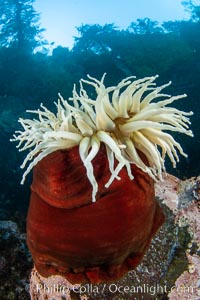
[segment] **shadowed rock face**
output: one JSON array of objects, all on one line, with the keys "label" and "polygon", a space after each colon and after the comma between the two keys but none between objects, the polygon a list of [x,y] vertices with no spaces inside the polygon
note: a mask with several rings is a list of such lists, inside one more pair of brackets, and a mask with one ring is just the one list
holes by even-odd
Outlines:
[{"label": "shadowed rock face", "polygon": [[164,221],[164,216],[159,206],[155,200],[153,180],[133,164],[131,168],[135,179],[131,181],[127,174],[127,170],[123,168],[120,173],[121,180],[115,180],[107,190],[104,186],[110,176],[110,172],[105,150],[103,147],[93,161],[95,177],[98,183],[98,191],[96,203],[91,203],[91,197],[92,187],[86,175],[85,169],[80,159],[77,146],[71,150],[54,152],[45,158],[35,167],[32,187],[32,191],[27,224],[27,243],[32,254],[35,265],[40,274],[46,277],[53,275],[64,275],[71,283],[89,282],[94,283],[112,281],[121,277],[140,263],[155,233]]}]

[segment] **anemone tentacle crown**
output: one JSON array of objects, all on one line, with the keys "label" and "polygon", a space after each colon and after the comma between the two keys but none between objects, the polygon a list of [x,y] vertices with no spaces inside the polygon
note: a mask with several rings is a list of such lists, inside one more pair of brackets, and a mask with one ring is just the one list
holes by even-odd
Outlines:
[{"label": "anemone tentacle crown", "polygon": [[[120,180],[119,173],[122,168],[125,167],[130,178],[134,180],[134,174],[132,174],[130,165],[134,164],[155,180],[162,179],[162,174],[165,170],[164,162],[167,154],[174,167],[179,159],[177,149],[182,156],[187,156],[183,151],[182,147],[170,134],[164,131],[174,131],[193,136],[192,132],[189,128],[190,122],[189,117],[194,113],[190,112],[184,112],[172,107],[166,106],[177,100],[186,97],[186,94],[175,96],[168,95],[160,92],[165,88],[171,84],[171,82],[156,88],[155,79],[159,76],[147,77],[134,81],[134,76],[126,78],[120,82],[117,86],[105,87],[104,83],[105,73],[100,81],[88,75],[88,80],[80,79],[80,90],[78,93],[75,85],[72,98],[65,100],[59,93],[59,98],[56,104],[57,110],[55,114],[41,104],[41,108],[36,111],[27,111],[38,115],[38,119],[24,119],[20,118],[19,121],[23,127],[23,131],[16,131],[13,141],[19,141],[18,147],[21,151],[31,149],[21,167],[24,169],[28,162],[29,164],[22,178],[22,184],[26,176],[37,163],[52,152],[63,149],[68,149],[79,145],[79,153],[82,161],[86,169],[87,176],[93,188],[92,195],[92,201],[96,202],[96,194],[98,190],[98,185],[94,175],[92,161],[98,152],[102,142],[105,146],[111,174],[110,178],[106,184],[108,188],[114,180]],[[90,98],[83,85],[89,85],[94,87],[97,95],[95,99]],[[141,151],[147,158],[148,164],[144,163],[139,154]],[[117,165],[114,164],[116,159]],[[157,98],[164,98],[161,100]]]}]

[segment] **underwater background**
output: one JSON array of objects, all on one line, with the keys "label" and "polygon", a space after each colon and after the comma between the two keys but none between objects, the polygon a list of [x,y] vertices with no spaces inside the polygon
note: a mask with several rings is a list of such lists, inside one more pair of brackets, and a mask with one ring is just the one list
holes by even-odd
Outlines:
[{"label": "underwater background", "polygon": [[[31,175],[28,176],[24,185],[20,185],[22,174],[20,167],[26,153],[19,153],[16,149],[16,144],[9,142],[15,130],[20,130],[19,117],[29,117],[25,110],[37,109],[42,103],[51,110],[55,111],[54,101],[58,98],[58,91],[65,98],[71,97],[74,83],[78,85],[80,78],[86,78],[87,74],[99,79],[106,71],[105,86],[115,85],[124,78],[133,75],[139,78],[159,74],[156,85],[161,85],[172,80],[172,85],[166,89],[167,94],[178,95],[185,93],[189,96],[172,104],[182,111],[193,111],[194,115],[191,118],[194,139],[177,133],[172,134],[178,142],[180,142],[188,158],[180,157],[180,161],[175,170],[167,160],[166,165],[167,172],[181,179],[185,179],[199,175],[200,165],[199,155],[200,151],[200,128],[199,124],[200,108],[200,3],[195,4],[191,1],[186,1],[182,4],[191,16],[188,20],[158,22],[149,18],[133,20],[126,29],[121,29],[111,22],[103,25],[97,24],[77,24],[77,35],[71,48],[60,46],[52,47],[52,43],[46,40],[43,36],[44,29],[40,25],[40,14],[33,8],[34,1],[11,1],[7,0],[1,2],[0,7],[0,137],[1,142],[0,153],[0,168],[1,172],[0,181],[0,220],[16,222],[22,232],[25,232],[25,225],[30,193]],[[32,263],[28,253],[23,252],[19,265],[23,266],[20,271],[25,275],[31,267]],[[7,262],[0,258],[0,276],[1,282],[9,281],[5,274],[9,272],[9,267],[5,268]],[[2,234],[5,243],[0,244],[1,257],[7,258],[5,245],[16,250],[17,244],[8,245],[5,236]],[[15,293],[5,296],[2,291],[2,299],[18,299]],[[26,292],[20,299],[29,299]],[[10,284],[10,288],[15,285],[14,278]],[[20,275],[15,273],[16,278]]]}]

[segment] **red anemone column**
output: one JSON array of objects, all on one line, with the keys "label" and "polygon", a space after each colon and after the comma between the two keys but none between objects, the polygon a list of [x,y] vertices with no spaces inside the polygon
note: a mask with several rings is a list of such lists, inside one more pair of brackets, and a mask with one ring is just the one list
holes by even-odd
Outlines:
[{"label": "red anemone column", "polygon": [[27,243],[32,254],[35,265],[40,274],[46,277],[57,274],[64,276],[72,283],[78,283],[89,282],[94,283],[112,281],[119,278],[139,264],[153,236],[164,221],[163,213],[155,200],[153,180],[144,172],[132,164],[131,168],[134,179],[130,180],[127,174],[127,170],[123,168],[120,173],[121,180],[115,180],[108,189],[104,187],[111,175],[104,146],[93,160],[94,174],[99,186],[95,204],[91,202],[92,187],[87,177],[85,168],[79,156],[78,146],[68,150],[55,152],[49,155],[39,162],[34,169],[31,197],[27,225]]}]

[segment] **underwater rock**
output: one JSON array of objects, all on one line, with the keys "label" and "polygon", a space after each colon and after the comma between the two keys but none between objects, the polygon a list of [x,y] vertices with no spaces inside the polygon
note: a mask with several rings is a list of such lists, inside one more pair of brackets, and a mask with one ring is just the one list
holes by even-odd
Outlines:
[{"label": "underwater rock", "polygon": [[9,220],[6,221],[0,221],[0,283],[1,281],[0,290],[0,299],[3,300],[16,300],[14,299],[26,300],[30,299],[27,289],[30,271],[32,267],[32,262],[30,254],[26,246],[26,238],[25,233],[20,230],[16,222]]},{"label": "underwater rock", "polygon": [[194,300],[199,300],[200,298],[200,258],[198,255],[194,254],[193,255],[187,254],[188,261],[189,265],[188,266],[188,270],[183,272],[180,277],[176,280],[175,285],[171,292],[168,294],[170,300],[180,300],[178,299],[185,300],[189,300],[187,299]]},{"label": "underwater rock", "polygon": [[[31,273],[30,288],[31,299],[44,300],[44,299],[65,300],[77,299],[82,300],[86,300],[89,298],[85,295],[82,295],[78,298],[80,286],[79,284],[75,285],[73,285],[66,279],[61,276],[57,275],[46,278],[40,275],[34,267]],[[76,296],[77,293],[77,298]]]},{"label": "underwater rock", "polygon": [[169,299],[174,300],[183,299],[200,300],[200,235],[200,205],[199,207],[200,199],[200,176],[191,178],[183,182],[180,182],[178,192],[179,200],[176,212],[175,222],[178,224],[179,228],[185,228],[189,234],[190,240],[186,247],[185,251],[188,262],[187,268],[178,278],[175,283],[173,290],[169,294]]}]

